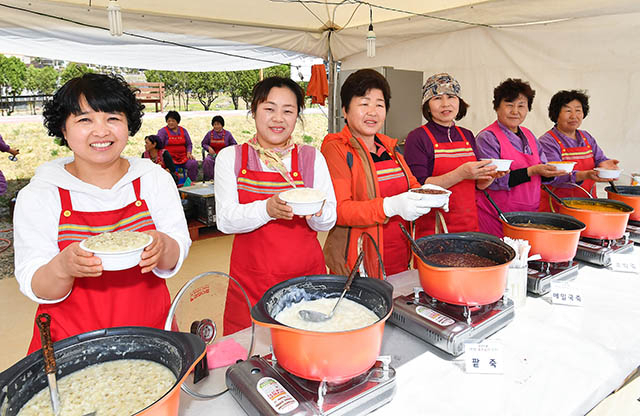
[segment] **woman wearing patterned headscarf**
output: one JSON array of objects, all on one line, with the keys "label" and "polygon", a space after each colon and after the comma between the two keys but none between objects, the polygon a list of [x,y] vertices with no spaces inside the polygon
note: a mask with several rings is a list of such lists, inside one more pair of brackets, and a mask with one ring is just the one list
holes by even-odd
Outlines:
[{"label": "woman wearing patterned headscarf", "polygon": [[[326,273],[325,259],[317,237],[317,231],[328,231],[336,223],[336,201],[327,165],[321,153],[311,146],[292,144],[291,135],[304,105],[304,93],[298,84],[288,78],[269,77],[254,86],[251,111],[256,127],[256,135],[246,144],[226,147],[219,152],[215,166],[215,190],[217,227],[223,232],[235,234],[230,262],[230,273],[244,288],[253,306],[271,286],[294,277]],[[314,215],[303,218],[294,216],[292,208],[279,198],[278,194],[294,187],[312,187],[323,191],[327,197],[324,206]],[[246,301],[236,285],[229,284],[224,315],[224,333],[229,334],[251,325]]]},{"label": "woman wearing patterned headscarf", "polygon": [[[440,73],[428,78],[423,87],[422,113],[428,122],[410,132],[406,139],[405,150],[405,158],[412,172],[421,184],[428,183],[449,189],[452,193],[449,200],[449,212],[443,214],[450,232],[478,231],[478,222],[476,204],[473,196],[476,188],[483,189],[490,185],[497,173],[495,166],[487,166],[491,161],[478,161],[474,152],[475,140],[472,132],[456,125],[454,120],[461,120],[466,114],[468,105],[460,96],[460,84],[450,74]],[[416,221],[415,233],[417,238],[435,233],[436,209]]]}]

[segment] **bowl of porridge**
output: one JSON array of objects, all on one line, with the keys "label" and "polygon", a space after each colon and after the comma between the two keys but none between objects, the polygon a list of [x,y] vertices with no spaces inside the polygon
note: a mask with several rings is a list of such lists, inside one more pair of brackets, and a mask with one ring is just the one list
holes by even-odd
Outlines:
[{"label": "bowl of porridge", "polygon": [[413,197],[413,198],[422,200],[427,201],[429,206],[433,208],[439,208],[444,206],[448,203],[451,191],[439,186],[431,184],[424,184],[422,187],[410,189],[409,191]]},{"label": "bowl of porridge", "polygon": [[344,287],[347,277],[336,275],[314,275],[295,278],[280,283],[268,289],[251,311],[251,317],[256,324],[270,329],[273,349],[280,365],[294,375],[310,380],[324,380],[334,382],[346,381],[365,372],[375,363],[380,351],[385,323],[392,311],[392,299],[393,287],[385,280],[360,277],[356,278],[332,318],[324,322],[300,322],[297,310],[308,309],[324,312],[333,308]]},{"label": "bowl of porridge", "polygon": [[[163,415],[178,415],[180,387],[197,363],[205,355],[205,344],[198,336],[144,327],[120,327],[93,331],[72,337],[53,343],[58,370],[56,374],[61,402],[61,416],[86,414],[94,411],[99,416],[142,415],[148,416]],[[26,416],[31,415],[46,416],[53,415],[51,407],[42,353],[39,349],[0,374],[0,403],[4,415]]]},{"label": "bowl of porridge", "polygon": [[80,244],[80,248],[93,254],[101,259],[102,263],[103,269],[109,271],[124,270],[138,265],[141,259],[141,255],[145,247],[151,244],[153,239],[151,235],[142,232],[120,231],[115,232],[108,232],[96,235],[83,240]]},{"label": "bowl of porridge", "polygon": [[295,215],[302,215],[300,216],[312,215],[321,210],[325,200],[326,200],[326,194],[320,190],[312,188],[296,188],[281,192],[278,197],[291,206]]}]

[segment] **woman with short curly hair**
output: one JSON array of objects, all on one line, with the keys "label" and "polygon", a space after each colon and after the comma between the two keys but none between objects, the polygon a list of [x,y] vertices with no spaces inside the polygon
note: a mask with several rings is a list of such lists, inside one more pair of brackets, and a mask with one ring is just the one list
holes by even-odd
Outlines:
[{"label": "woman with short curly hair", "polygon": [[[594,168],[617,169],[618,161],[614,159],[608,159],[593,137],[584,130],[578,130],[583,120],[589,114],[589,104],[586,92],[577,90],[561,90],[551,98],[548,110],[549,119],[555,124],[553,128],[540,137],[540,144],[549,161],[563,161],[576,162],[571,175],[561,177],[554,183],[553,192],[562,197],[584,197],[586,193],[574,185],[575,183],[590,193],[593,197],[597,197],[595,183],[609,181],[599,177]],[[540,211],[559,210],[558,203],[545,193],[541,195]]]}]

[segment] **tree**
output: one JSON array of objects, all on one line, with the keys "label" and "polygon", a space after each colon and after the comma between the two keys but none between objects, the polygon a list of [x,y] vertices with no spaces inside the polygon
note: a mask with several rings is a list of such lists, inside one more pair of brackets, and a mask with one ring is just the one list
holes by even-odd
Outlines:
[{"label": "tree", "polygon": [[87,73],[93,73],[94,71],[86,66],[86,65],[74,63],[69,63],[65,69],[62,72],[60,76],[60,83],[63,84],[70,80],[74,78],[79,77]]},{"label": "tree", "polygon": [[[148,70],[144,72],[148,82],[163,82],[165,89],[171,97],[173,102],[173,107],[180,110],[181,106],[181,99],[183,94],[186,95],[186,100],[187,112],[188,110],[188,92],[189,82],[187,72],[169,71]],[[175,96],[178,95],[178,106],[175,105]]]},{"label": "tree", "polygon": [[39,68],[32,66],[27,67],[25,88],[38,94],[49,95],[53,94],[57,85],[59,74],[54,68],[48,66]]},{"label": "tree", "polygon": [[224,76],[224,73],[216,72],[193,72],[188,74],[190,88],[196,97],[203,106],[205,111],[209,111],[210,107],[213,102],[224,88],[227,77]]},{"label": "tree", "polygon": [[[231,97],[235,108],[237,111],[239,102],[238,99],[241,98],[245,101],[246,108],[248,109],[250,105],[253,88],[259,80],[259,70],[247,70],[243,71],[238,71],[226,72],[227,84],[225,90]],[[263,72],[265,77],[273,76],[290,77],[290,67],[287,65],[279,65],[263,69]]]},{"label": "tree", "polygon": [[[26,65],[19,59],[15,57],[10,57],[8,58],[3,55],[0,55],[0,92],[2,96],[10,96],[14,97],[20,94],[24,88],[26,76]],[[11,100],[7,108],[7,114],[11,114],[15,108],[15,100]]]}]

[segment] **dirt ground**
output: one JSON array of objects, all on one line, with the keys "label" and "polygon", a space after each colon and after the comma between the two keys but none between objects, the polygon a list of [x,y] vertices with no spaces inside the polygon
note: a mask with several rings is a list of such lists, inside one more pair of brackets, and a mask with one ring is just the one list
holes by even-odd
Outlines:
[{"label": "dirt ground", "polygon": [[6,193],[0,197],[0,279],[9,278],[14,277],[14,261],[13,238],[13,227],[10,209],[11,200],[19,190],[26,185],[29,181],[28,179],[18,179],[16,180],[8,180],[8,188]]}]

